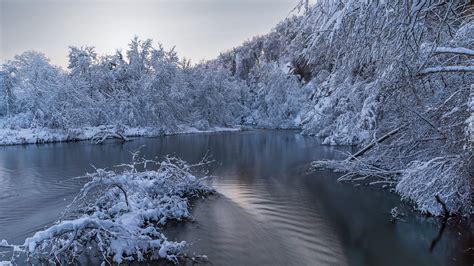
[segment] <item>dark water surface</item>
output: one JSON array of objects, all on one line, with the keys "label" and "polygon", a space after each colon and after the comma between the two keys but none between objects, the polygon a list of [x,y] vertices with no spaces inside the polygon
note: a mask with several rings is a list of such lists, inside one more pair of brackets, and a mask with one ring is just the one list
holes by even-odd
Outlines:
[{"label": "dark water surface", "polygon": [[[171,240],[185,240],[191,244],[187,250],[188,254],[206,254],[211,265],[472,265],[472,258],[468,249],[473,246],[472,235],[468,230],[453,226],[448,226],[432,252],[428,249],[441,227],[437,219],[423,217],[412,212],[396,195],[380,189],[336,183],[337,174],[326,171],[307,172],[307,167],[311,160],[341,158],[341,151],[348,151],[351,147],[334,147],[322,146],[317,138],[300,136],[297,131],[246,131],[242,132],[184,135],[155,138],[139,138],[125,144],[110,143],[103,145],[93,145],[88,142],[0,147],[0,238],[15,244],[23,243],[24,239],[56,221],[65,207],[79,190],[85,180],[72,179],[92,170],[91,164],[97,167],[109,167],[130,161],[130,153],[143,145],[142,154],[150,158],[171,154],[191,162],[198,162],[207,151],[216,162],[209,166],[210,174],[217,176],[210,182],[220,194],[194,203],[193,210],[194,221],[168,226],[165,230]],[[408,215],[405,222],[391,223],[389,214],[390,209],[397,206]]]}]

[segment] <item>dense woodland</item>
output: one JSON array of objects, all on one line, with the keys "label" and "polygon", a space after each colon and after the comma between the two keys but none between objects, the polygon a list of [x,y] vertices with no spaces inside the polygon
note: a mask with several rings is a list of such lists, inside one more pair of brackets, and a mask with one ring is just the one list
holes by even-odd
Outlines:
[{"label": "dense woodland", "polygon": [[0,128],[14,130],[29,128],[65,130],[106,125],[153,128],[162,134],[178,133],[183,125],[203,130],[218,126],[244,126],[269,129],[288,128],[302,129],[302,133],[324,138],[324,145],[358,145],[361,150],[344,161],[318,161],[313,167],[325,167],[344,172],[341,180],[377,184],[393,188],[405,199],[414,203],[419,210],[436,215],[446,214],[442,207],[445,203],[450,214],[470,215],[472,211],[474,116],[474,8],[470,1],[410,0],[401,1],[373,0],[351,0],[343,1],[321,0],[312,5],[302,1],[295,12],[280,23],[268,34],[256,37],[222,54],[216,59],[193,65],[185,59],[180,59],[174,50],[148,40],[133,39],[126,50],[110,55],[98,55],[92,47],[70,47],[68,70],[51,65],[45,55],[30,50],[2,65],[0,88]]}]

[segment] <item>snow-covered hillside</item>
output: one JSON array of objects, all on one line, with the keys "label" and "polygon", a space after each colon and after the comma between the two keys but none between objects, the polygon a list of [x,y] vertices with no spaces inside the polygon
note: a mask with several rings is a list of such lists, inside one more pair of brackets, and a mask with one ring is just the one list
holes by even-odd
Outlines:
[{"label": "snow-covered hillside", "polygon": [[472,2],[466,1],[440,1],[430,0],[408,1],[338,1],[322,0],[306,9],[303,15],[290,17],[282,22],[269,34],[255,38],[223,54],[209,65],[223,67],[246,83],[247,97],[243,103],[250,115],[245,117],[246,122],[265,127],[302,127],[303,133],[325,137],[324,143],[332,145],[348,144],[359,145],[362,151],[345,162],[318,162],[314,165],[329,167],[346,172],[345,180],[372,180],[392,186],[403,198],[415,202],[421,211],[438,215],[443,214],[442,205],[436,200],[435,195],[446,203],[451,213],[472,214],[471,198],[474,174],[472,170],[472,126],[469,119],[472,115],[469,98],[470,87],[474,84],[474,27]]}]

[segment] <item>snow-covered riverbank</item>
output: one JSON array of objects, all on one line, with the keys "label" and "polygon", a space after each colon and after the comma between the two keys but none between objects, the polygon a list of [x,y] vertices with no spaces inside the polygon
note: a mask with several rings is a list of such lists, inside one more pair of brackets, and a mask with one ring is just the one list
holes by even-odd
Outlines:
[{"label": "snow-covered riverbank", "polygon": [[222,132],[229,131],[238,131],[242,129],[239,127],[213,127],[205,130],[201,130],[193,127],[185,126],[181,126],[174,130],[170,130],[168,131],[160,129],[148,127],[139,128],[108,126],[99,126],[97,127],[89,127],[70,129],[65,130],[59,129],[40,128],[20,129],[0,129],[0,145],[10,145],[35,144],[61,142],[76,141],[90,140],[102,132],[119,132],[125,137],[151,137],[163,135],[185,134],[200,133]]}]

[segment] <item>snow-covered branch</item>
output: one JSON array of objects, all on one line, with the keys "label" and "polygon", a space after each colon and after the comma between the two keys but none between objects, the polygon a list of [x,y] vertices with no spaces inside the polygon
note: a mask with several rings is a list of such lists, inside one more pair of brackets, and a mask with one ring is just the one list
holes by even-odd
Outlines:
[{"label": "snow-covered branch", "polygon": [[474,66],[439,66],[435,67],[429,67],[422,70],[420,72],[421,75],[433,74],[437,73],[441,73],[456,72],[463,73],[474,72]]},{"label": "snow-covered branch", "polygon": [[450,54],[457,54],[461,55],[474,56],[474,50],[462,47],[437,47],[434,52],[434,53],[441,54],[445,53]]},{"label": "snow-covered branch", "polygon": [[91,141],[96,144],[101,144],[106,140],[111,138],[115,138],[120,140],[123,142],[129,141],[129,139],[125,136],[122,134],[118,132],[106,131],[101,131],[99,132],[93,136]]}]

